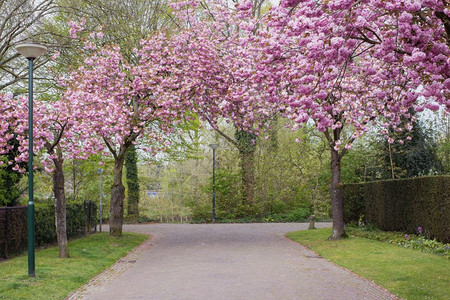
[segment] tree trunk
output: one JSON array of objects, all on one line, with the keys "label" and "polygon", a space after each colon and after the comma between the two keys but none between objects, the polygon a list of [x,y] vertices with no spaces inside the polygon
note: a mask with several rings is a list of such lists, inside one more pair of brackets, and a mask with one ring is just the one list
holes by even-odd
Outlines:
[{"label": "tree trunk", "polygon": [[59,258],[68,258],[69,256],[68,246],[67,239],[67,232],[66,209],[66,202],[64,184],[63,164],[63,160],[61,151],[57,151],[57,157],[53,160],[55,168],[53,175],[53,188],[55,199],[55,221],[57,240],[58,245],[59,249]]},{"label": "tree trunk", "polygon": [[340,180],[341,171],[340,168],[340,160],[339,153],[335,150],[331,148],[331,166],[332,180],[330,188],[331,200],[332,208],[333,230],[332,235],[327,239],[332,240],[339,240],[347,236],[344,230],[343,206],[342,191],[342,184]]},{"label": "tree trunk", "polygon": [[138,220],[139,216],[139,185],[138,178],[137,159],[137,155],[136,150],[134,145],[131,145],[127,150],[125,158],[126,174],[128,190],[127,191],[128,198],[127,207],[127,218],[135,220]]},{"label": "tree trunk", "polygon": [[394,168],[394,166],[392,156],[392,152],[391,145],[392,144],[388,143],[389,158],[390,162],[391,172],[392,179],[395,179]]},{"label": "tree trunk", "polygon": [[243,204],[247,204],[250,205],[254,204],[254,152],[242,151],[240,153],[241,159],[241,163],[243,175]]},{"label": "tree trunk", "polygon": [[110,227],[110,235],[118,237],[122,235],[123,215],[123,207],[125,195],[125,188],[122,182],[122,177],[123,169],[125,158],[125,151],[121,151],[119,155],[115,158],[114,171],[114,178],[112,187],[111,192],[110,215],[109,223]]},{"label": "tree trunk", "polygon": [[72,177],[73,195],[73,200],[76,200],[77,197],[76,196],[77,192],[76,194],[76,179],[77,167],[76,160],[72,160],[73,167],[72,170]]},{"label": "tree trunk", "polygon": [[253,205],[255,200],[254,197],[254,155],[256,148],[256,140],[257,136],[253,133],[242,130],[236,128],[235,135],[235,145],[238,149],[240,154],[242,174],[243,192],[243,205]]}]

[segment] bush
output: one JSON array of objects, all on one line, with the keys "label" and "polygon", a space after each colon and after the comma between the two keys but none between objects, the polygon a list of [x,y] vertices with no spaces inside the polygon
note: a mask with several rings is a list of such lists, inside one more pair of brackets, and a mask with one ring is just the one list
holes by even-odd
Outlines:
[{"label": "bush", "polygon": [[272,214],[266,217],[265,220],[267,222],[303,222],[308,221],[311,214],[311,209],[309,205],[300,205],[302,206],[296,208],[289,212],[285,213]]},{"label": "bush", "polygon": [[[348,221],[358,221],[354,219],[359,215],[364,215],[364,221],[367,223],[375,223],[380,229],[390,231],[403,231],[414,234],[420,225],[424,230],[423,235],[429,239],[436,239],[442,242],[446,243],[450,242],[450,176],[432,176],[407,179],[391,180],[373,182],[360,184],[361,188],[356,185],[344,185],[343,189],[344,201],[344,218]],[[363,204],[364,210],[360,209]]]},{"label": "bush", "polygon": [[450,245],[439,242],[434,239],[428,239],[424,236],[422,227],[417,227],[417,234],[405,234],[401,232],[390,232],[382,231],[371,225],[368,225],[360,227],[347,226],[346,231],[351,235],[374,240],[385,242],[403,247],[444,256],[450,260]]},{"label": "bush", "polygon": [[204,223],[211,222],[212,218],[212,212],[211,207],[212,207],[210,203],[196,203],[192,202],[191,204],[190,202],[190,207],[192,210],[192,215],[191,219],[193,223]]},{"label": "bush", "polygon": [[[241,184],[241,177],[239,173],[235,173],[225,169],[218,169],[216,172],[216,183],[215,187],[216,203],[216,215],[217,219],[238,218],[249,216],[252,210],[246,205],[242,205]],[[208,195],[212,195],[212,178],[209,185],[209,190],[205,190]],[[209,209],[211,212],[211,207]]]},{"label": "bush", "polygon": [[55,209],[53,204],[47,203],[35,203],[35,241],[36,245],[43,246],[41,245],[53,243],[56,241],[55,216]]}]

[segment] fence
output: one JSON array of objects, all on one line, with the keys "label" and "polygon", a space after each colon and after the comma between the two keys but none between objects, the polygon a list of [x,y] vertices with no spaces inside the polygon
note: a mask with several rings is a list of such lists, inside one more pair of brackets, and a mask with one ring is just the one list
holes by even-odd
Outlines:
[{"label": "fence", "polygon": [[94,232],[96,232],[97,222],[97,216],[96,218],[97,212],[97,207],[95,203],[91,201],[84,201],[83,205],[84,205],[85,214],[86,218],[86,229],[85,229],[87,233]]},{"label": "fence", "polygon": [[[27,243],[27,207],[22,206],[18,207],[0,207],[0,258],[7,258],[20,253],[26,249]],[[67,203],[67,237],[71,238],[96,231],[97,220],[96,216],[97,210],[97,206],[91,201]],[[57,240],[56,235],[54,205],[51,203],[37,203],[35,207],[35,243],[39,246],[56,243]]]}]

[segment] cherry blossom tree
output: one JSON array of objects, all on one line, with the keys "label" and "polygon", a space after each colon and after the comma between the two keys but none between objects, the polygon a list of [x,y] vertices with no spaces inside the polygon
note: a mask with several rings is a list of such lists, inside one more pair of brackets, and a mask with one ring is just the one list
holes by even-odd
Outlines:
[{"label": "cherry blossom tree", "polygon": [[[221,136],[239,151],[243,178],[243,204],[250,206],[254,204],[254,154],[256,147],[256,141],[260,133],[267,129],[267,123],[278,113],[279,107],[277,99],[274,95],[276,87],[275,70],[271,70],[269,65],[264,69],[259,70],[259,65],[269,60],[266,52],[260,51],[263,47],[258,29],[262,28],[259,17],[263,1],[243,1],[231,7],[227,1],[215,0],[217,1],[191,1],[173,4],[178,19],[185,22],[179,25],[183,32],[177,35],[180,59],[186,61],[185,68],[181,72],[187,76],[187,82],[183,85],[190,87],[184,89],[188,93],[181,97],[190,99],[191,108],[203,121],[207,121]],[[222,119],[233,125],[235,132],[234,136],[226,133],[217,126]]]},{"label": "cherry blossom tree", "polygon": [[[340,169],[341,160],[356,139],[375,125],[381,126],[380,133],[387,137],[389,127],[396,131],[410,131],[414,120],[408,110],[412,107],[421,112],[424,108],[437,110],[441,104],[449,111],[450,68],[448,36],[443,19],[435,16],[445,14],[448,18],[449,8],[445,1],[381,1],[377,0],[361,1],[346,0],[338,1],[282,1],[281,6],[273,10],[270,16],[271,38],[278,37],[280,47],[275,55],[284,68],[283,83],[284,92],[280,95],[287,104],[286,115],[299,125],[312,121],[318,130],[323,132],[328,141],[331,155],[331,166],[332,180],[330,189],[333,215],[333,232],[329,239],[339,239],[345,235],[344,229]],[[409,120],[404,128],[400,120]]]},{"label": "cherry blossom tree", "polygon": [[[43,105],[37,112],[42,120],[42,135],[34,150],[46,149],[48,159],[53,160],[54,170],[62,169],[63,153],[81,157],[107,149],[114,158],[115,164],[111,201],[110,234],[118,236],[122,235],[124,187],[121,180],[126,150],[137,141],[146,140],[152,153],[169,146],[164,137],[173,132],[171,124],[196,113],[239,150],[247,170],[252,169],[252,147],[248,150],[244,147],[265,129],[267,121],[279,112],[295,122],[294,129],[310,121],[325,136],[330,149],[332,182],[330,188],[333,216],[333,233],[329,239],[345,237],[340,172],[341,160],[356,139],[375,126],[392,143],[387,133],[391,130],[402,132],[411,130],[414,118],[409,109],[420,111],[425,109],[438,110],[441,106],[450,111],[449,4],[441,0],[404,1],[356,0],[323,1],[311,0],[283,1],[266,16],[258,18],[262,1],[243,1],[230,8],[228,1],[204,1],[193,0],[172,3],[180,29],[175,33],[159,32],[142,41],[139,48],[132,52],[133,65],[124,57],[119,46],[111,45],[97,49],[94,43],[86,40],[86,47],[93,53],[86,56],[83,64],[70,76],[63,102]],[[10,128],[17,128],[19,142],[24,141],[20,133],[26,126],[20,119],[21,112],[12,110],[14,98],[2,95],[6,99],[0,109],[8,125],[0,125],[0,149],[11,150],[8,141],[15,136]],[[217,125],[221,118],[233,124],[238,134],[233,138],[222,132]],[[252,174],[243,174],[247,185],[246,201],[252,202]],[[71,33],[74,37],[83,27],[78,24],[71,24]],[[16,160],[26,160],[25,144]]]},{"label": "cherry blossom tree", "polygon": [[90,132],[93,143],[103,143],[105,147],[114,158],[114,179],[111,193],[110,216],[110,234],[119,237],[122,233],[123,215],[123,205],[125,194],[125,189],[121,179],[126,152],[130,146],[138,141],[147,142],[149,146],[145,150],[155,153],[169,145],[165,137],[173,131],[171,124],[180,119],[180,114],[183,110],[182,101],[178,98],[174,98],[172,93],[163,91],[180,88],[174,65],[169,62],[171,58],[164,50],[165,35],[161,34],[142,42],[142,49],[134,51],[140,62],[131,66],[122,55],[119,46],[111,45],[100,49],[85,59],[84,65],[71,75],[69,87],[64,97],[70,101],[82,103],[76,110],[76,114],[80,116],[80,123],[75,125]]},{"label": "cherry blossom tree", "polygon": [[[74,132],[75,116],[72,112],[72,105],[78,105],[77,103],[61,100],[51,102],[34,100],[34,139],[33,152],[40,155],[42,165],[45,171],[52,174],[55,203],[55,220],[57,240],[59,248],[59,254],[60,258],[70,257],[67,245],[66,220],[66,201],[64,189],[64,182],[63,163],[66,158],[86,158],[97,150],[95,145],[90,145],[84,131]],[[13,166],[13,170],[24,173],[25,169],[20,167],[22,162],[28,162],[28,101],[26,97],[15,98],[11,95],[0,95],[0,117],[2,124],[0,131],[0,155],[14,149],[9,141],[16,139],[19,143],[18,151],[13,161],[5,162]]]}]

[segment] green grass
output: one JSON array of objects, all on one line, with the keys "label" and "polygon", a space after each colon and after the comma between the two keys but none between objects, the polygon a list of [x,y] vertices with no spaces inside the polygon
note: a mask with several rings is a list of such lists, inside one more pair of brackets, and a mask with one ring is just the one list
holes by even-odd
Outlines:
[{"label": "green grass", "polygon": [[373,281],[398,296],[405,299],[448,299],[450,292],[450,261],[440,256],[403,248],[393,245],[363,238],[353,237],[339,241],[329,241],[325,240],[331,235],[331,229],[322,229],[294,232],[286,234],[288,238],[310,248],[323,257],[360,275]]},{"label": "green grass", "polygon": [[63,299],[71,293],[87,282],[96,275],[113,264],[120,258],[124,256],[132,249],[148,239],[148,235],[126,233],[120,238],[113,237],[106,233],[98,233],[69,242],[70,259],[62,259],[58,258],[58,247],[51,247],[36,252],[36,277],[31,279],[28,275],[27,258],[26,254],[0,263],[0,299]]}]

